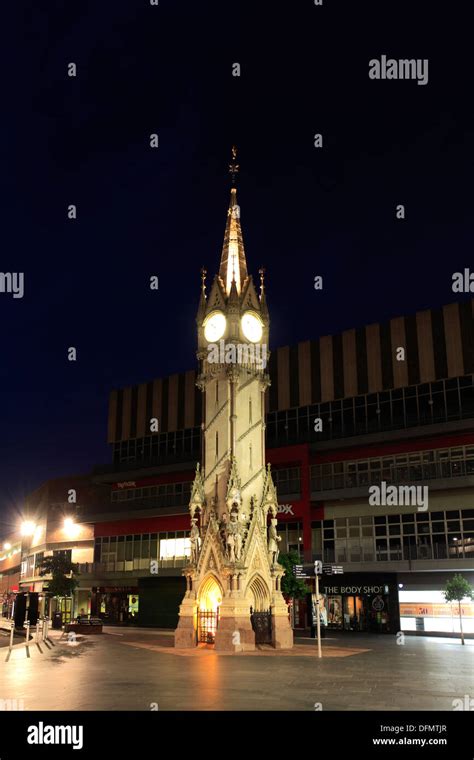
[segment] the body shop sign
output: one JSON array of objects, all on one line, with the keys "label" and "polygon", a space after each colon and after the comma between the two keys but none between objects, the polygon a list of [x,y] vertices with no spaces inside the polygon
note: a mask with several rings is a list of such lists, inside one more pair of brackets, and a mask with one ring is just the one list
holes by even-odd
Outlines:
[{"label": "the body shop sign", "polygon": [[324,586],[324,593],[328,594],[347,595],[358,595],[385,594],[389,593],[388,585],[332,585],[330,586]]}]

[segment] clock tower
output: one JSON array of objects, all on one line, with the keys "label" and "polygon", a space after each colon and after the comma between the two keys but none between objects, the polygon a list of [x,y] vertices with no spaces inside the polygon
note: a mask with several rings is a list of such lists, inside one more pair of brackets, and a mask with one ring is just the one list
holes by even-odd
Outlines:
[{"label": "clock tower", "polygon": [[201,463],[197,465],[189,506],[191,527],[190,536],[191,552],[189,564],[182,570],[186,580],[186,591],[180,607],[178,627],[175,632],[175,647],[195,647],[199,642],[214,643],[216,650],[243,651],[255,649],[255,631],[260,641],[267,642],[278,648],[292,648],[293,638],[286,604],[281,592],[282,565],[278,565],[277,496],[269,465],[265,464],[265,392],[270,383],[267,368],[268,359],[269,321],[264,282],[264,271],[260,270],[259,294],[247,269],[235,183],[238,167],[234,147],[230,167],[232,183],[223,247],[219,270],[206,295],[206,271],[202,270],[201,294],[197,316],[199,370],[197,384],[202,392],[203,411]]}]

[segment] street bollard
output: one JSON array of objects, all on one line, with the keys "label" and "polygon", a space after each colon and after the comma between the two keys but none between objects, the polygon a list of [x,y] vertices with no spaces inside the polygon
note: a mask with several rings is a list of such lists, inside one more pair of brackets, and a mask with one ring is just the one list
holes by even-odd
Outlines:
[{"label": "street bollard", "polygon": [[50,618],[46,616],[45,615],[44,621],[43,636],[43,640],[47,645],[47,646],[51,645],[54,646],[54,642],[49,637],[49,626]]},{"label": "street bollard", "polygon": [[25,645],[27,657],[30,658],[29,644],[30,632],[30,622],[28,619],[25,624],[24,622],[24,627],[26,628],[26,632]]},{"label": "street bollard", "polygon": [[10,634],[10,638],[8,650],[5,662],[8,662],[12,650],[13,644],[13,640],[15,627],[15,623],[12,619],[11,623]]},{"label": "street bollard", "polygon": [[37,619],[36,630],[36,636],[35,641],[36,645],[40,652],[42,654],[42,650],[40,646],[40,633],[41,619],[39,618]]}]

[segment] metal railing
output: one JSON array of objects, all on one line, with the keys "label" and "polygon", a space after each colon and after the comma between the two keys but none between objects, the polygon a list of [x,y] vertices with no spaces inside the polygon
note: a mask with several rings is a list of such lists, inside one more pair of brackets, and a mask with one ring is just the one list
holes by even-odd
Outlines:
[{"label": "metal railing", "polygon": [[79,576],[84,575],[100,576],[100,575],[111,572],[129,572],[146,571],[150,572],[151,563],[156,563],[156,567],[160,569],[173,568],[182,568],[189,563],[189,557],[172,557],[164,559],[150,558],[146,559],[120,560],[102,562],[80,563],[78,572]]},{"label": "metal railing", "polygon": [[336,473],[328,475],[312,475],[311,480],[311,491],[315,492],[348,488],[355,488],[381,484],[382,480],[389,484],[405,484],[409,482],[424,482],[428,480],[456,478],[466,476],[474,476],[474,459],[401,465],[383,468],[375,472]]},{"label": "metal railing", "polygon": [[363,546],[347,547],[340,546],[335,549],[326,549],[321,553],[313,553],[313,560],[320,560],[330,563],[349,563],[390,562],[418,560],[453,560],[474,559],[474,544],[465,546],[445,546],[441,544],[432,544],[401,546],[397,548],[390,548],[384,549],[374,548],[370,549]]}]

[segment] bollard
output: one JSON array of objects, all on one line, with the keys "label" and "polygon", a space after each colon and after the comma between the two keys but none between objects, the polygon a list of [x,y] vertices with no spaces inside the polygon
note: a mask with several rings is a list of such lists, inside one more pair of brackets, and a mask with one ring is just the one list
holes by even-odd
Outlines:
[{"label": "bollard", "polygon": [[8,650],[5,662],[8,662],[10,657],[13,645],[13,640],[15,627],[15,623],[13,619],[11,622],[10,634],[10,638]]},{"label": "bollard", "polygon": [[25,624],[24,622],[24,627],[26,627],[26,632],[25,645],[27,657],[30,658],[29,644],[30,632],[30,622],[28,619]]},{"label": "bollard", "polygon": [[41,619],[39,618],[37,619],[36,630],[36,636],[35,641],[36,645],[40,652],[42,654],[42,650],[40,646],[40,633]]},{"label": "bollard", "polygon": [[50,618],[45,616],[44,620],[45,622],[43,635],[43,639],[47,645],[52,644],[50,645],[54,646],[54,642],[49,637],[49,626]]}]

